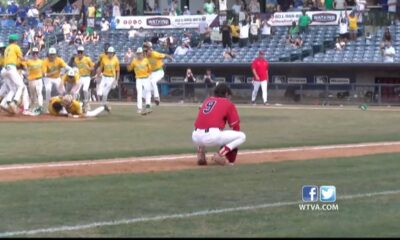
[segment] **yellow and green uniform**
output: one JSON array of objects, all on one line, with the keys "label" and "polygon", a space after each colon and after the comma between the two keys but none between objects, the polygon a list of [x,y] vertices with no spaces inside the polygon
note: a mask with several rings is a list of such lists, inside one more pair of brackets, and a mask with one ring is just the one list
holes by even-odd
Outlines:
[{"label": "yellow and green uniform", "polygon": [[31,81],[37,80],[43,78],[43,60],[39,59],[33,60],[35,59],[30,59],[23,63],[23,64],[27,69],[28,76],[27,77],[28,80]]},{"label": "yellow and green uniform", "polygon": [[47,57],[43,62],[43,72],[46,73],[50,73],[55,71],[56,72],[50,75],[47,75],[48,78],[59,78],[61,73],[61,69],[67,67],[67,65],[63,59],[59,57],[56,57],[54,61],[51,62]]},{"label": "yellow and green uniform", "polygon": [[0,55],[0,69],[3,67],[4,63],[4,56]]},{"label": "yellow and green uniform", "polygon": [[22,58],[23,58],[23,55],[21,49],[17,44],[13,43],[9,45],[8,45],[4,53],[4,65],[12,65],[17,66]]},{"label": "yellow and green uniform", "polygon": [[352,17],[350,16],[348,17],[349,21],[349,30],[357,30],[357,16]]},{"label": "yellow and green uniform", "polygon": [[79,83],[79,77],[80,79],[79,72],[78,72],[74,74],[76,75],[75,76],[71,78],[72,77],[69,77],[66,73],[62,78],[62,83],[65,84],[67,83],[72,84],[74,85]]},{"label": "yellow and green uniform", "polygon": [[128,71],[130,71],[134,70],[136,79],[137,78],[148,78],[151,72],[151,66],[148,59],[146,58],[141,59],[143,60],[139,60],[135,58],[132,61],[128,67]]},{"label": "yellow and green uniform", "polygon": [[150,55],[150,56],[147,57],[151,66],[151,71],[155,71],[162,70],[164,64],[163,60],[166,56],[167,55],[154,51],[152,51]]},{"label": "yellow and green uniform", "polygon": [[107,57],[103,58],[100,63],[100,67],[102,70],[103,75],[106,77],[116,77],[116,72],[120,70],[120,67],[118,59],[115,55],[114,57],[111,58],[111,59]]},{"label": "yellow and green uniform", "polygon": [[91,70],[86,67],[92,68],[94,67],[94,63],[92,61],[90,57],[86,56],[84,56],[81,60],[79,57],[75,57],[74,60],[74,64],[78,67],[80,76],[83,77],[90,76],[91,72]]},{"label": "yellow and green uniform", "polygon": [[[82,109],[82,105],[79,101],[75,100],[73,100],[70,106],[69,106],[65,108],[68,113],[75,115],[81,115],[83,114]],[[58,96],[56,97],[51,98],[48,108],[50,114],[54,116],[59,116],[60,114],[60,112],[55,110],[53,106],[53,104],[57,103],[61,104],[62,102],[62,98]]]}]

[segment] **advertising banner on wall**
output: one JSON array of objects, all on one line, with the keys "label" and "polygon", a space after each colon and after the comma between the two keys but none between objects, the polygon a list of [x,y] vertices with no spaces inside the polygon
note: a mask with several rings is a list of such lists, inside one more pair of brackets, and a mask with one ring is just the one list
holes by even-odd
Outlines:
[{"label": "advertising banner on wall", "polygon": [[164,16],[160,15],[150,16],[126,16],[116,17],[116,29],[129,29],[133,26],[134,29],[138,29],[142,27],[145,29],[166,28],[166,29],[179,28],[198,28],[199,23],[204,19],[205,19],[209,26],[212,26],[219,23],[218,15],[214,14],[208,15],[196,15],[174,16]]},{"label": "advertising banner on wall", "polygon": [[[306,13],[312,20],[311,26],[312,25],[338,25],[341,14],[341,11],[313,11],[311,12],[306,12]],[[299,18],[302,14],[302,12],[277,12],[275,13],[274,13],[270,20],[273,27],[274,26],[288,26],[292,25],[293,20],[297,23]],[[341,15],[344,16],[344,14]]]}]

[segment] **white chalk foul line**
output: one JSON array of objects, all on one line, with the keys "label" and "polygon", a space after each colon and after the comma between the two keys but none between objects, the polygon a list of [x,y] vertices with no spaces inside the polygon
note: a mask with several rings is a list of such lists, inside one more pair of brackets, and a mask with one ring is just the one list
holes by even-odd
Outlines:
[{"label": "white chalk foul line", "polygon": [[[70,226],[64,226],[48,228],[43,228],[31,230],[26,230],[0,233],[0,237],[9,237],[21,235],[33,235],[43,233],[51,233],[67,231],[75,231],[89,229],[97,227],[112,226],[147,222],[151,222],[175,219],[190,218],[190,217],[205,216],[217,214],[241,211],[254,210],[260,209],[273,208],[296,205],[305,202],[297,201],[292,201],[290,202],[283,202],[269,203],[257,205],[242,206],[233,208],[228,208],[205,210],[187,213],[154,216],[152,217],[142,217],[109,221],[97,222],[86,224]],[[400,190],[393,190],[387,191],[368,193],[351,195],[346,195],[338,198],[338,200],[345,200],[370,197],[390,195],[400,194]]]},{"label": "white chalk foul line", "polygon": [[[50,163],[22,164],[17,164],[5,165],[0,167],[0,171],[44,168],[74,167],[80,166],[99,165],[140,162],[161,161],[189,160],[197,156],[193,154],[186,154],[184,155],[171,155],[148,157],[143,157],[120,159],[97,160],[64,162]],[[335,149],[359,148],[372,147],[387,146],[391,146],[400,145],[400,141],[395,142],[385,142],[371,143],[349,144],[336,145],[316,146],[297,147],[272,149],[254,150],[255,151],[249,150],[241,151],[240,154],[243,155],[278,153],[292,152],[313,151]]]}]

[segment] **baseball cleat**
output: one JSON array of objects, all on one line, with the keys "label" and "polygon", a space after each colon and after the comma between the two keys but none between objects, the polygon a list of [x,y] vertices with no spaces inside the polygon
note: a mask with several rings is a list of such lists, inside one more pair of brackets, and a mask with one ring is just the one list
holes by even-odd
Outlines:
[{"label": "baseball cleat", "polygon": [[219,153],[215,153],[212,157],[212,159],[216,164],[220,165],[224,165],[226,164],[226,160],[224,156],[220,156]]},{"label": "baseball cleat", "polygon": [[3,111],[8,113],[9,114],[14,114],[9,107],[9,106],[6,107],[2,105],[0,105],[0,107]]},{"label": "baseball cleat", "polygon": [[28,110],[24,110],[22,113],[22,115],[29,116],[34,116],[32,112]]},{"label": "baseball cleat", "polygon": [[9,104],[9,107],[14,114],[20,113],[18,111],[18,108],[15,101],[11,101]]},{"label": "baseball cleat", "polygon": [[207,165],[206,155],[204,154],[206,154],[205,147],[198,147],[197,154],[197,161],[198,165],[202,166],[203,165]]},{"label": "baseball cleat", "polygon": [[111,108],[106,104],[104,106],[104,110],[108,112],[109,114],[111,112]]},{"label": "baseball cleat", "polygon": [[155,104],[158,106],[160,103],[160,101],[157,97],[155,100]]}]

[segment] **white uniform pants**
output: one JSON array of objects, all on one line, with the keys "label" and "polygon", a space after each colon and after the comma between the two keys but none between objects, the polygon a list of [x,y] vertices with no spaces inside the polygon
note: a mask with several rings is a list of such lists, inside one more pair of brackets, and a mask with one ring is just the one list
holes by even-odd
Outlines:
[{"label": "white uniform pants", "polygon": [[160,97],[158,88],[157,83],[159,81],[164,77],[164,72],[161,68],[160,70],[152,72],[149,78],[151,83],[151,88],[154,98],[159,99],[159,97]]},{"label": "white uniform pants", "polygon": [[151,86],[150,79],[148,78],[136,78],[136,82],[137,98],[137,106],[138,110],[142,110],[142,100],[144,94],[145,100],[145,104],[147,105],[151,105]]},{"label": "white uniform pants", "polygon": [[13,99],[14,100],[18,102],[20,100],[24,90],[25,86],[22,75],[18,72],[16,66],[12,65],[8,65],[4,66],[1,72],[1,76],[5,82],[6,80],[7,82],[7,78],[10,82],[10,84],[14,84],[14,85],[16,89],[14,94]]},{"label": "white uniform pants", "polygon": [[86,104],[88,103],[89,99],[89,88],[91,79],[90,76],[81,76],[80,78],[80,82],[82,87],[83,95],[83,103]]},{"label": "white uniform pants", "polygon": [[263,102],[266,103],[267,101],[267,81],[253,81],[253,87],[252,98],[252,102],[254,102],[256,100],[257,94],[259,90],[260,86],[261,86]]},{"label": "white uniform pants", "polygon": [[95,109],[84,114],[85,117],[94,117],[98,115],[105,110],[104,106],[99,106],[101,107],[98,107]]},{"label": "white uniform pants", "polygon": [[97,94],[98,96],[102,96],[101,102],[102,104],[106,104],[108,96],[109,93],[115,80],[115,78],[113,77],[102,76],[101,80],[97,88]]},{"label": "white uniform pants", "polygon": [[61,95],[68,94],[72,95],[72,97],[76,100],[79,93],[80,87],[81,89],[81,85],[80,83],[76,84],[72,84],[67,82],[66,84],[65,82],[65,86],[62,84],[60,84],[60,86],[59,90],[58,90]]},{"label": "white uniform pants", "polygon": [[43,107],[43,96],[42,92],[43,88],[43,80],[41,79],[36,79],[38,80],[33,80],[29,81],[28,85],[29,89],[29,93],[31,97],[31,102],[32,104],[36,103],[41,107]]},{"label": "white uniform pants", "polygon": [[201,129],[194,130],[192,134],[192,140],[196,146],[208,147],[215,146],[225,146],[232,150],[236,148],[240,145],[244,143],[246,139],[246,137],[244,133],[240,131],[228,130],[221,130],[218,128],[210,128],[208,131]]},{"label": "white uniform pants", "polygon": [[61,95],[60,91],[61,79],[59,78],[44,78],[44,83],[46,95],[46,102],[49,102],[52,96],[51,97],[52,88],[54,85],[59,95],[60,93]]}]

